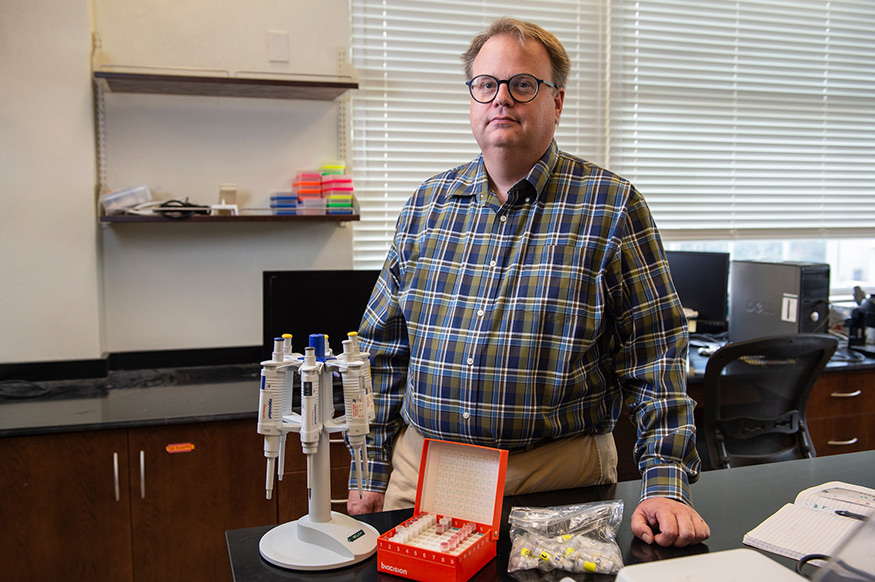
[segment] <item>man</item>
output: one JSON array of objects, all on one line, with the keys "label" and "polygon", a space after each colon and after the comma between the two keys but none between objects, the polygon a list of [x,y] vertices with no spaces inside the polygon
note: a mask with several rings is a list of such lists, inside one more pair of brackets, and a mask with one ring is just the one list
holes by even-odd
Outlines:
[{"label": "man", "polygon": [[643,476],[642,499],[632,516],[633,533],[647,543],[683,546],[709,538],[709,527],[691,506],[689,486],[699,475],[691,400],[685,395],[687,336],[684,317],[671,282],[659,237],[643,198],[628,182],[594,165],[559,151],[553,136],[562,111],[570,62],[559,40],[539,26],[503,18],[474,40],[464,58],[471,101],[471,128],[482,153],[476,160],[427,180],[409,200],[399,218],[393,243],[364,317],[360,335],[371,355],[377,417],[369,443],[370,479],[361,498],[351,489],[347,508],[353,514],[414,505],[420,451],[425,437],[510,449],[505,495],[616,482],[616,452],[611,431],[626,400],[640,436],[634,452]]}]

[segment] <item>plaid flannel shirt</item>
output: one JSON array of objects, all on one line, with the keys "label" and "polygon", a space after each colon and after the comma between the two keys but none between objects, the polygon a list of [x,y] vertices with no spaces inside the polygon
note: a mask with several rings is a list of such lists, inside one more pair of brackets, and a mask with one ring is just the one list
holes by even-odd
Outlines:
[{"label": "plaid flannel shirt", "polygon": [[364,489],[383,492],[388,482],[393,437],[405,422],[427,437],[511,449],[578,434],[611,432],[625,401],[640,435],[633,453],[643,476],[642,498],[665,496],[691,504],[688,484],[698,478],[700,462],[695,448],[694,403],[686,394],[687,331],[685,319],[671,281],[658,233],[644,200],[629,182],[588,162],[559,151],[555,141],[526,177],[512,188],[504,205],[490,189],[482,157],[427,180],[407,202],[398,220],[394,239],[358,332],[364,348],[370,351],[377,417],[368,440],[370,478]]}]

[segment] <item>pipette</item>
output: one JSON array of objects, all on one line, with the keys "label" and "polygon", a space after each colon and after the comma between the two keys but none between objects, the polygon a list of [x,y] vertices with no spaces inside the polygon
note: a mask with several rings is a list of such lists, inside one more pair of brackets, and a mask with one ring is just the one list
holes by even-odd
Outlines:
[{"label": "pipette", "polygon": [[[287,417],[292,415],[292,387],[294,378],[294,374],[292,368],[288,367],[284,376],[285,379],[282,390],[283,396],[283,408],[282,413],[284,422]],[[283,359],[285,363],[290,363],[294,366],[300,365],[301,354],[293,353],[292,338],[294,337],[290,334],[283,334]],[[281,482],[284,472],[286,442],[287,440],[288,430],[281,430],[279,453],[277,467],[277,477]]]},{"label": "pipette", "polygon": [[316,339],[311,334],[311,346],[306,347],[302,365],[300,369],[302,382],[301,387],[301,424],[300,435],[303,451],[307,459],[307,479],[308,499],[311,493],[312,455],[317,454],[322,425],[319,408],[320,378],[324,363],[317,360],[317,356],[324,357],[324,342],[322,349],[318,349],[320,336]]},{"label": "pipette", "polygon": [[351,342],[351,352],[354,358],[362,362],[363,366],[360,375],[364,392],[367,415],[367,420],[372,423],[375,419],[375,406],[374,404],[369,352],[364,352],[360,350],[358,332],[348,332],[348,337]]},{"label": "pipette", "polygon": [[272,354],[272,359],[262,362],[261,385],[259,396],[259,415],[257,427],[257,432],[264,436],[264,454],[267,459],[267,470],[265,486],[267,499],[271,499],[274,485],[274,477],[276,470],[276,462],[279,452],[282,433],[282,413],[284,406],[283,400],[284,396],[283,389],[287,368],[284,364],[282,338],[276,338],[274,342],[274,350]]},{"label": "pipette", "polygon": [[355,462],[359,497],[363,496],[363,478],[367,473],[367,463],[366,442],[365,438],[369,431],[366,402],[361,375],[363,364],[353,353],[353,340],[342,341],[343,353],[338,363],[341,370],[344,398],[345,419],[347,428],[346,433]]}]

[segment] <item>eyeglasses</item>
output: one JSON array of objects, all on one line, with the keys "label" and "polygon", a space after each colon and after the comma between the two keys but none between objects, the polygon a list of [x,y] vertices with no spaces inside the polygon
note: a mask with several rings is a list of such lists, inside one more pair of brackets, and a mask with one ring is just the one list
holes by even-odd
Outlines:
[{"label": "eyeglasses", "polygon": [[537,78],[529,74],[517,74],[506,80],[500,80],[490,75],[479,75],[466,82],[473,99],[479,103],[491,103],[497,95],[501,84],[506,84],[512,98],[519,103],[526,103],[531,101],[537,96],[541,83],[555,89],[555,84]]}]

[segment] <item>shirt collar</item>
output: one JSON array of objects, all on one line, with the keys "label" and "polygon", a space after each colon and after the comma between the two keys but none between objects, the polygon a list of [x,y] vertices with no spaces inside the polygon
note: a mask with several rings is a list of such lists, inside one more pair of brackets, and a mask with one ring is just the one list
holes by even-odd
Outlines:
[{"label": "shirt collar", "polygon": [[558,162],[559,154],[558,146],[554,138],[545,153],[533,167],[525,178],[535,189],[536,193],[536,201],[544,198],[552,173]]},{"label": "shirt collar", "polygon": [[[535,164],[524,179],[535,189],[535,200],[542,199],[546,192],[550,177],[558,161],[559,153],[558,146],[554,138],[546,152]],[[481,202],[485,197],[489,187],[488,180],[482,154],[475,161],[463,177],[463,181],[468,187],[456,190],[452,196],[474,196],[477,202]]]}]

